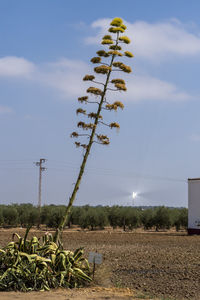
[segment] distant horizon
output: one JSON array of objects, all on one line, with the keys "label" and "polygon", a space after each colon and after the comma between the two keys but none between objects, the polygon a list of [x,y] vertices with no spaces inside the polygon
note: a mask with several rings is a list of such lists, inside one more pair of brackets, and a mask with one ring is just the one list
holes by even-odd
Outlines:
[{"label": "distant horizon", "polygon": [[[183,208],[187,208],[188,210],[188,207],[175,207],[162,205],[160,206],[134,206],[128,205],[130,206],[124,205],[111,205],[113,206],[105,205],[100,205],[102,204],[96,205],[85,204],[83,205],[73,205],[73,207],[82,207],[86,206],[93,207],[111,207],[115,206],[124,207],[141,208],[153,208],[164,207],[173,209],[178,208],[182,209]],[[10,206],[15,205],[29,205],[29,204],[35,207],[39,207],[36,205],[34,205],[28,202],[26,203],[13,203],[15,202],[8,204],[0,204],[0,206],[3,205],[7,206],[6,205]],[[43,205],[40,207],[51,206],[67,206],[64,204],[55,204],[51,203],[49,204]]]}]

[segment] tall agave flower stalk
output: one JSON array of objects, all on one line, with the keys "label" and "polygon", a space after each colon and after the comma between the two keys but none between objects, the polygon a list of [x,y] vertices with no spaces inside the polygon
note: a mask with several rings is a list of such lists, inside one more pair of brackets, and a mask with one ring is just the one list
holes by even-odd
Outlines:
[{"label": "tall agave flower stalk", "polygon": [[[124,63],[118,60],[118,58],[126,57],[130,58],[134,56],[131,52],[122,50],[122,44],[130,44],[130,39],[126,36],[122,34],[126,31],[126,27],[123,23],[122,19],[118,18],[114,18],[110,24],[111,27],[108,30],[109,34],[105,35],[102,39],[101,45],[106,46],[106,50],[102,50],[96,51],[97,55],[91,59],[91,62],[96,65],[94,68],[94,73],[99,77],[104,77],[102,81],[97,80],[93,74],[84,76],[83,81],[87,81],[92,82],[93,85],[89,87],[86,92],[89,94],[78,98],[79,103],[84,104],[95,103],[97,108],[95,112],[88,113],[82,106],[76,110],[77,115],[81,114],[82,115],[90,120],[90,122],[79,121],[77,125],[78,129],[84,130],[81,132],[72,132],[71,137],[79,140],[75,142],[76,147],[80,147],[84,149],[84,153],[83,158],[77,178],[64,215],[58,227],[55,237],[57,240],[60,233],[62,232],[65,225],[68,220],[70,211],[78,191],[92,145],[96,143],[103,145],[109,145],[109,138],[106,134],[97,133],[98,125],[102,124],[111,128],[120,128],[119,124],[115,122],[112,122],[108,124],[104,122],[102,114],[101,115],[102,110],[117,111],[118,108],[123,109],[124,107],[123,103],[119,101],[115,101],[114,103],[108,103],[106,96],[108,90],[117,91],[126,91],[125,81],[120,78],[111,78],[111,75],[115,75],[117,71],[128,73],[132,71],[130,66],[125,65]],[[80,142],[83,138],[87,138],[88,143]],[[91,100],[89,99],[95,96],[95,100]]]}]

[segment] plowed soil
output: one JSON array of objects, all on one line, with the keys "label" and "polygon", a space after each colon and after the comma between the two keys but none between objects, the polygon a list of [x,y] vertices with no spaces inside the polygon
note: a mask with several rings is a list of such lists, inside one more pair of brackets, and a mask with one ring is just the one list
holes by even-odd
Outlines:
[{"label": "plowed soil", "polygon": [[[0,300],[6,300],[16,298],[24,300],[26,299],[33,300],[44,298],[44,300],[54,298],[61,300],[74,299],[179,299],[200,299],[200,236],[189,236],[184,232],[179,233],[173,232],[145,232],[141,231],[131,232],[125,232],[109,229],[111,230],[97,231],[66,230],[63,235],[64,247],[72,251],[81,246],[85,248],[85,256],[88,257],[88,253],[96,251],[103,254],[103,263],[96,268],[95,277],[91,286],[86,288],[72,291],[60,290],[49,292],[36,292],[27,294],[19,293],[0,293]],[[11,240],[11,234],[16,231],[21,235],[25,234],[23,229],[0,229],[0,247],[4,246],[7,242]],[[32,230],[30,235],[34,235],[41,236],[41,232]]]}]

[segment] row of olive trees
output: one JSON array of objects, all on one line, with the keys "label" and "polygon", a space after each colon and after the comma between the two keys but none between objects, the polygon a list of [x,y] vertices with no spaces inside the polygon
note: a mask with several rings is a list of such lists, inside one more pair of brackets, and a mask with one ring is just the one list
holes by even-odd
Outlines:
[{"label": "row of olive trees", "polygon": [[[101,206],[94,207],[87,205],[80,207],[73,207],[68,220],[67,226],[77,225],[84,229],[86,228],[91,230],[98,229],[104,229],[105,226],[110,226],[114,229],[118,227],[123,228],[123,230],[131,230],[135,228],[142,227],[147,230],[152,229],[158,230],[169,229],[174,226],[178,231],[182,228],[187,228],[187,215],[188,213],[186,208],[168,208],[163,206],[161,207],[144,209],[131,207],[114,206],[110,207],[106,206],[105,207]],[[0,226],[8,227],[9,226],[20,226],[24,227],[28,225],[37,225],[38,219],[39,217],[37,208],[30,204],[15,204],[7,206],[2,204],[0,207]],[[47,205],[42,207],[41,216],[41,223],[50,228],[56,228],[64,214],[64,206]]]},{"label": "row of olive trees", "polygon": [[33,225],[37,224],[39,215],[38,214],[38,209],[32,205],[30,204],[23,204],[19,205],[13,204],[11,205],[0,205],[0,225],[5,227],[10,226],[8,227],[17,226],[22,226]]},{"label": "row of olive trees", "polygon": [[185,228],[186,230],[188,223],[188,210],[185,208],[167,208],[163,206],[155,209],[147,209],[142,212],[141,219],[144,229],[150,229],[154,227],[157,231],[160,229],[169,229],[174,226],[178,232],[181,228]]}]

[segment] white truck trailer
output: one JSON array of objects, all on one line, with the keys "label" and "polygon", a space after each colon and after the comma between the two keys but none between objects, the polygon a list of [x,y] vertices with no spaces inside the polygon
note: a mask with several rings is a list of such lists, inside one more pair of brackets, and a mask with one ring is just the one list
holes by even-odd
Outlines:
[{"label": "white truck trailer", "polygon": [[196,234],[200,235],[200,178],[189,178],[188,181],[188,233],[189,235]]}]

